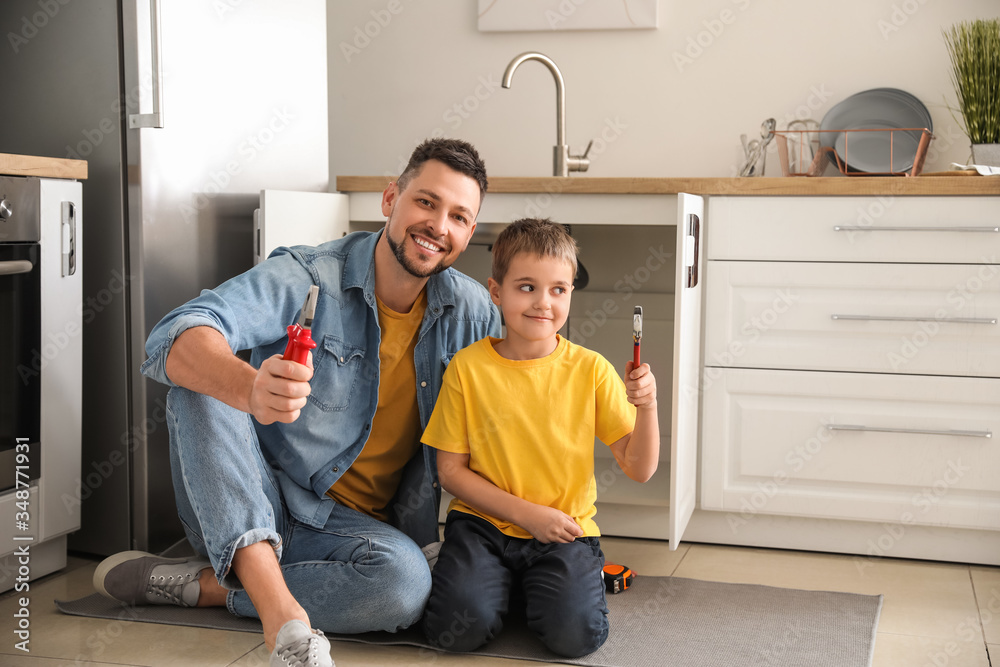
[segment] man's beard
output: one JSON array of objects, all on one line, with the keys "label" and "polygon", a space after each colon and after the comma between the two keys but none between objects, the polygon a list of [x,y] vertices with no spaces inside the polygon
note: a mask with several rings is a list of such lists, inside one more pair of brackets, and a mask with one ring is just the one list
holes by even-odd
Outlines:
[{"label": "man's beard", "polygon": [[393,254],[402,267],[414,277],[423,279],[444,271],[450,266],[442,261],[430,269],[424,269],[413,262],[406,256],[403,244],[397,243],[392,239],[387,225],[385,232],[386,239]]}]

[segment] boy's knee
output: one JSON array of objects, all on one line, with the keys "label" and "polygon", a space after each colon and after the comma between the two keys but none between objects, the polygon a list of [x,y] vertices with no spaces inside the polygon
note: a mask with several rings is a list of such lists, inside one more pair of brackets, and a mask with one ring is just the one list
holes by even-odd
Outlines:
[{"label": "boy's knee", "polygon": [[566,630],[542,640],[550,650],[566,658],[578,658],[594,652],[604,644],[608,636],[608,630],[605,626],[604,631],[595,632],[586,628],[579,627],[575,630]]},{"label": "boy's knee", "polygon": [[472,607],[465,607],[460,610],[456,609],[440,612],[429,608],[424,618],[424,632],[427,639],[433,646],[451,652],[470,652],[482,646],[499,631],[500,620],[497,614],[488,615],[486,611]]},{"label": "boy's knee", "polygon": [[545,624],[535,624],[534,630],[545,645],[553,652],[568,658],[577,658],[594,652],[604,644],[609,634],[609,623],[606,615],[596,608],[586,612],[566,615],[554,614]]}]

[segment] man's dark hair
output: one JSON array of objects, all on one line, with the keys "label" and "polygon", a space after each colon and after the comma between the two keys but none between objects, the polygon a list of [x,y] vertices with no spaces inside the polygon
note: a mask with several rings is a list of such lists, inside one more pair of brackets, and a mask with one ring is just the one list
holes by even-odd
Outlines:
[{"label": "man's dark hair", "polygon": [[397,179],[397,186],[400,191],[404,190],[409,182],[420,170],[425,162],[429,160],[437,160],[452,169],[473,179],[478,183],[482,200],[485,196],[488,185],[485,164],[472,145],[462,140],[454,139],[437,138],[426,140],[415,148],[404,171]]}]

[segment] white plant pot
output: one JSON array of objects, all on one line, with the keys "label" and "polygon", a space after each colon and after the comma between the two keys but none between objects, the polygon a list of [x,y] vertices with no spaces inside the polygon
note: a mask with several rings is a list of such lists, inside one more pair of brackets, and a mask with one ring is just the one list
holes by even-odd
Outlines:
[{"label": "white plant pot", "polygon": [[1000,167],[1000,144],[973,144],[972,149],[973,163],[977,165]]}]

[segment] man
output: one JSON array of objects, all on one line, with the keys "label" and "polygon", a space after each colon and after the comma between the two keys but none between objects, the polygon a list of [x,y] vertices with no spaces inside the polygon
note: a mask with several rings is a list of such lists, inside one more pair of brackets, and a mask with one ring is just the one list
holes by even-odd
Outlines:
[{"label": "man", "polygon": [[[378,233],[355,233],[319,246],[277,249],[267,261],[169,313],[150,334],[143,374],[172,386],[167,402],[172,470],[179,512],[191,545],[208,559],[166,559],[129,551],[106,559],[94,574],[95,587],[108,597],[132,604],[226,605],[235,615],[260,617],[272,665],[305,664],[310,652],[332,666],[323,631],[343,633],[402,629],[420,619],[432,579],[421,546],[437,541],[437,509],[440,496],[433,453],[418,442],[436,399],[445,365],[457,350],[487,335],[499,335],[499,316],[483,286],[449,267],[470,242],[487,185],[485,167],[472,145],[440,138],[418,145],[401,177],[384,190],[381,206],[387,225]],[[309,366],[282,360],[287,325],[296,320],[303,300],[312,284],[320,287],[311,337],[318,343]],[[250,365],[233,353],[252,349]]]}]

